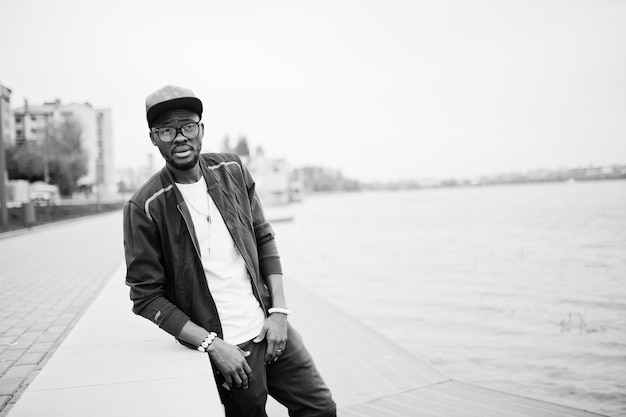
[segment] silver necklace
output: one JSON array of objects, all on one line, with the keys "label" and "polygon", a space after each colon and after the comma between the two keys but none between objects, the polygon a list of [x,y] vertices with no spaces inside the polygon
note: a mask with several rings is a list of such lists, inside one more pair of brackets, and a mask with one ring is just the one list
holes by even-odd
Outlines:
[{"label": "silver necklace", "polygon": [[187,203],[194,211],[202,216],[204,216],[209,224],[212,223],[211,214],[211,207],[210,198],[208,192],[206,193],[207,203],[208,213],[204,213],[196,208],[191,202],[192,201],[186,201]]},{"label": "silver necklace", "polygon": [[[209,192],[208,194],[208,190],[206,193],[208,214],[199,210],[192,204],[190,200],[185,200],[189,207],[198,214],[206,218],[208,225],[206,225],[210,228],[212,224],[211,213],[211,202]],[[212,250],[211,246],[211,234],[210,231],[207,237],[207,251],[208,251],[207,255],[211,255]]]}]

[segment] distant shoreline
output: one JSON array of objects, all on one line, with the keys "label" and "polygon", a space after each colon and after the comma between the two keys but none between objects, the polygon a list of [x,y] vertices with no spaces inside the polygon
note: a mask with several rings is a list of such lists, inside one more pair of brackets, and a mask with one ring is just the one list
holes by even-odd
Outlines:
[{"label": "distant shoreline", "polygon": [[601,178],[573,179],[527,180],[497,181],[483,182],[476,183],[469,180],[448,180],[435,184],[426,184],[418,182],[401,182],[397,183],[393,182],[381,184],[376,183],[372,184],[364,184],[363,188],[354,191],[385,190],[409,190],[422,189],[443,188],[466,187],[483,187],[501,185],[519,185],[538,184],[561,183],[577,183],[601,181],[626,180],[626,176],[621,177]]},{"label": "distant shoreline", "polygon": [[410,189],[477,186],[504,185],[567,182],[582,182],[626,179],[626,164],[607,167],[594,167],[557,170],[537,170],[524,173],[506,173],[487,176],[482,176],[470,179],[459,179],[453,178],[441,180],[412,180],[362,183],[362,189],[368,190],[385,189]]},{"label": "distant shoreline", "polygon": [[307,167],[300,169],[301,173],[300,177],[306,193],[332,192],[353,192],[373,190],[405,190],[430,188],[479,186],[539,183],[570,182],[577,182],[626,179],[626,164],[620,164],[608,166],[593,166],[573,168],[551,169],[538,169],[525,172],[512,172],[462,178],[430,178],[377,181],[363,181],[345,177],[341,172],[321,167]]}]

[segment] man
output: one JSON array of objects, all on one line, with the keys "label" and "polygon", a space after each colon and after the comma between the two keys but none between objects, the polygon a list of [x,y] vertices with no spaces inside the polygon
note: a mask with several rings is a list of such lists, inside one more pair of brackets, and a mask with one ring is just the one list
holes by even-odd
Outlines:
[{"label": "man", "polygon": [[165,86],[146,97],[146,109],[150,138],[165,160],[165,167],[144,184],[124,207],[124,240],[127,270],[126,282],[129,286],[134,312],[154,322],[186,346],[208,353],[227,416],[266,416],[265,405],[268,393],[288,408],[291,416],[336,416],[336,408],[329,390],[319,374],[299,335],[288,323],[288,311],[283,289],[281,264],[274,239],[274,232],[264,217],[252,177],[235,154],[200,154],[204,130],[201,120],[203,105],[190,89],[174,86]]}]

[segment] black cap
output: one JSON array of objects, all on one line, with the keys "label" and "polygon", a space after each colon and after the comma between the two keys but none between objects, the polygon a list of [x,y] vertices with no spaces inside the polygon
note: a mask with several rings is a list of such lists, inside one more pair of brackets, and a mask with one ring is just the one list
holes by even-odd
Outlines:
[{"label": "black cap", "polygon": [[177,109],[187,109],[197,113],[201,118],[203,109],[202,103],[195,95],[192,90],[182,87],[168,85],[159,89],[147,96],[146,101],[146,112],[147,120],[149,127],[161,115],[169,111]]}]

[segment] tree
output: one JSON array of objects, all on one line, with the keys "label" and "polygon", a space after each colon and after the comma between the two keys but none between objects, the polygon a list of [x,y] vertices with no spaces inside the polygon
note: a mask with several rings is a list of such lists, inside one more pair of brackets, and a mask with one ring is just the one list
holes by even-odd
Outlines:
[{"label": "tree", "polygon": [[249,157],[250,155],[250,151],[246,136],[240,136],[236,145],[234,149],[233,150],[237,155],[242,156]]},{"label": "tree", "polygon": [[46,138],[45,143],[29,142],[11,147],[7,151],[7,168],[10,179],[24,179],[31,182],[44,180],[47,173],[50,184],[58,185],[60,194],[64,196],[70,196],[77,188],[78,179],[87,173],[87,155],[82,146],[81,138],[82,130],[79,122],[71,118],[66,118],[61,125],[53,129],[52,133]]},{"label": "tree", "polygon": [[44,180],[44,162],[43,157],[44,153],[43,146],[38,143],[28,142],[24,144],[11,146],[6,149],[6,162],[9,179],[22,179],[31,182]]},{"label": "tree", "polygon": [[76,191],[78,179],[87,174],[88,155],[84,150],[82,146],[82,129],[79,123],[75,120],[67,117],[64,122],[54,133],[48,147],[50,158],[48,159],[49,169],[50,183],[58,185],[61,195],[68,196]]}]

